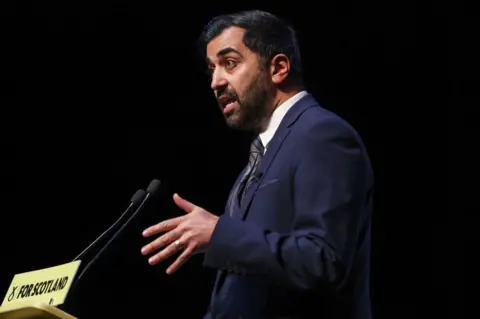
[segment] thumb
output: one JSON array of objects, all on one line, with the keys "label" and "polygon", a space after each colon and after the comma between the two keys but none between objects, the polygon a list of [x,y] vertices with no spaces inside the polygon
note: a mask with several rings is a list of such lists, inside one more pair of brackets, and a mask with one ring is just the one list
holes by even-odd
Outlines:
[{"label": "thumb", "polygon": [[192,212],[196,205],[182,198],[176,193],[173,195],[173,199],[177,206],[184,210],[184,211],[188,213]]}]

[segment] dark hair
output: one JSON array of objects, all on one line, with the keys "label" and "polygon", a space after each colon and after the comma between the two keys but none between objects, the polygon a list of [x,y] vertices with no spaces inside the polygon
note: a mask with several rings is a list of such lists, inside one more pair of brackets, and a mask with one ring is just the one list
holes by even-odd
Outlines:
[{"label": "dark hair", "polygon": [[274,56],[281,53],[286,55],[290,61],[291,67],[288,78],[297,81],[301,81],[302,70],[300,53],[295,30],[283,20],[270,13],[258,10],[251,10],[249,11],[243,11],[231,14],[222,15],[215,17],[204,27],[199,40],[199,44],[202,56],[206,55],[206,48],[209,42],[226,29],[233,26],[239,27],[245,30],[243,41],[246,46],[253,52],[258,54],[264,66],[268,67],[271,60]]}]

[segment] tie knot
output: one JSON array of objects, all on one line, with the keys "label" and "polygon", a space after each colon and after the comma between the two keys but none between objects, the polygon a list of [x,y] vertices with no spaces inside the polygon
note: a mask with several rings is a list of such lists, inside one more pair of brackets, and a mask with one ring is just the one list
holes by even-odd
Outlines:
[{"label": "tie knot", "polygon": [[261,155],[263,155],[264,149],[264,147],[261,140],[259,136],[258,135],[252,143],[250,149],[250,153],[257,153]]}]

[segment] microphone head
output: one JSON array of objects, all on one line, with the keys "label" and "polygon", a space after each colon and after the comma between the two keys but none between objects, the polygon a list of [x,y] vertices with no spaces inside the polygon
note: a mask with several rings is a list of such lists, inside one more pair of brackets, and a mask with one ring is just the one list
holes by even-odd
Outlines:
[{"label": "microphone head", "polygon": [[143,189],[140,189],[135,192],[130,201],[131,202],[134,204],[139,204],[143,199],[145,197],[146,193]]},{"label": "microphone head", "polygon": [[150,183],[147,189],[147,193],[153,194],[157,192],[161,184],[159,180],[155,179],[153,179]]}]

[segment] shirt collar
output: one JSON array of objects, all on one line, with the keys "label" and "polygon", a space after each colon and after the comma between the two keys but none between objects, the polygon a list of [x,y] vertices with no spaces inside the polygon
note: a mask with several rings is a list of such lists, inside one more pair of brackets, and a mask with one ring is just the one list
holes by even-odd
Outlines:
[{"label": "shirt collar", "polygon": [[264,146],[266,151],[268,144],[273,137],[281,122],[283,118],[290,108],[303,97],[308,94],[306,91],[301,91],[295,95],[284,102],[276,108],[272,114],[268,124],[267,129],[263,132],[259,134],[259,136]]}]

